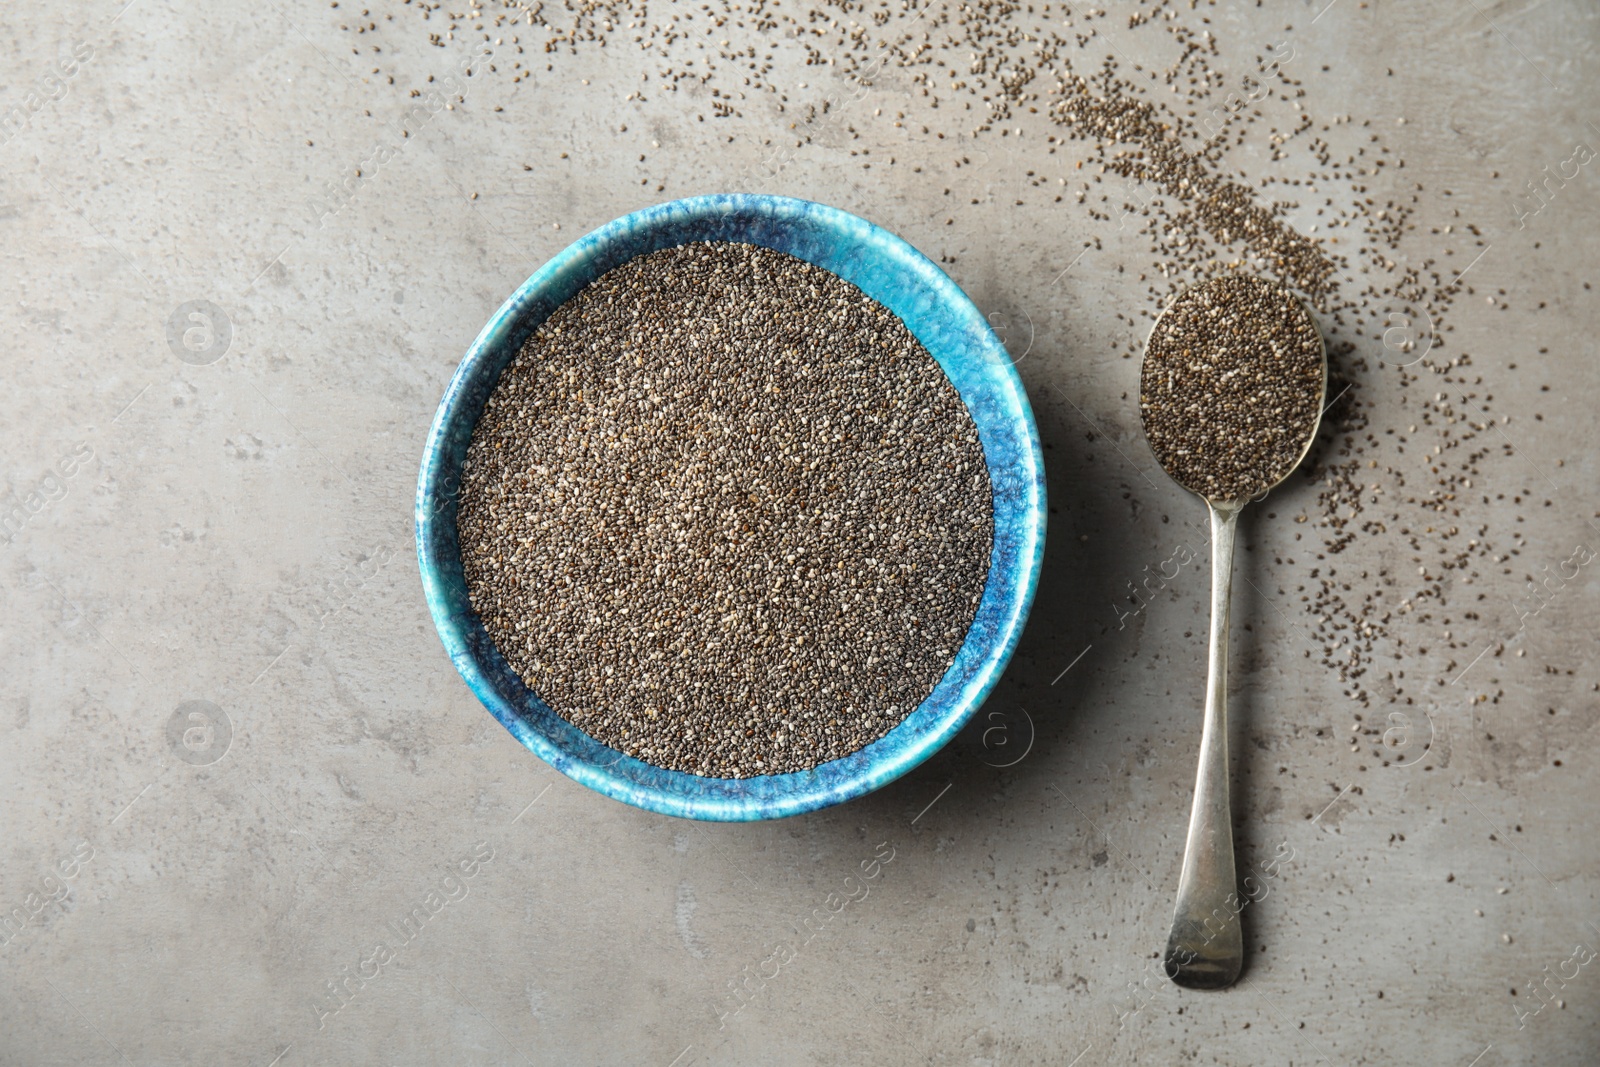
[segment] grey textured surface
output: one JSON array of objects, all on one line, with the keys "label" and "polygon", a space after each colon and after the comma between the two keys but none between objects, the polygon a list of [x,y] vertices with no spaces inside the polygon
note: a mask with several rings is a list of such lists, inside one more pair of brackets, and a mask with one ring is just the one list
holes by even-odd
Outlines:
[{"label": "grey textured surface", "polygon": [[[342,13],[317,4],[132,2],[5,7],[0,109],[28,111],[0,148],[0,328],[6,375],[0,453],[8,509],[25,506],[0,550],[7,623],[0,632],[0,906],[19,916],[0,946],[0,1062],[19,1064],[978,1064],[1069,1063],[1588,1064],[1600,1048],[1600,906],[1592,821],[1597,775],[1593,570],[1581,569],[1537,615],[1518,622],[1519,573],[1484,575],[1475,617],[1405,622],[1404,667],[1439,681],[1389,766],[1346,743],[1358,708],[1321,664],[1293,587],[1315,564],[1278,564],[1315,492],[1292,482],[1245,517],[1235,611],[1233,745],[1240,853],[1267,891],[1243,914],[1250,954],[1242,984],[1225,993],[1183,993],[1158,977],[1194,772],[1205,645],[1206,568],[1192,565],[1120,629],[1114,598],[1203,526],[1201,505],[1158,474],[1139,433],[1126,313],[1146,310],[1145,287],[1116,269],[1131,247],[1072,208],[1015,210],[1028,152],[1014,141],[966,147],[972,167],[855,101],[854,142],[836,125],[756,182],[748,178],[766,118],[699,123],[672,94],[612,121],[639,70],[621,49],[566,58],[560,78],[479,71],[465,104],[437,114],[387,160],[371,157],[381,127],[411,101],[352,53]],[[770,825],[701,826],[626,809],[554,775],[494,724],[451,671],[426,617],[411,547],[411,499],[423,435],[455,361],[501,299],[570,238],[644,203],[733,185],[825,200],[891,228],[947,266],[1014,343],[1051,464],[1052,530],[1040,598],[1012,669],[971,731],[922,769],[858,803]],[[1590,122],[1600,25],[1588,6],[1558,2],[1411,4],[1292,5],[1317,111],[1404,126],[1407,170],[1490,240],[1452,334],[1506,414],[1480,467],[1486,496],[1457,522],[1519,549],[1519,566],[1555,568],[1595,533],[1593,234],[1600,217],[1591,167],[1518,226],[1509,192],[1600,137]],[[443,75],[468,49],[398,32],[384,38],[386,68]],[[1340,567],[1415,566],[1400,536],[1363,538]],[[1407,422],[1411,383],[1370,390],[1373,432]],[[365,168],[338,211],[310,210],[308,197]],[[1211,14],[1231,35],[1266,38],[1270,19]],[[93,53],[60,82],[50,72],[81,40]],[[1537,1015],[1529,982],[1557,974]],[[900,164],[861,168],[863,146]],[[1104,246],[1053,282],[1096,235]]]}]

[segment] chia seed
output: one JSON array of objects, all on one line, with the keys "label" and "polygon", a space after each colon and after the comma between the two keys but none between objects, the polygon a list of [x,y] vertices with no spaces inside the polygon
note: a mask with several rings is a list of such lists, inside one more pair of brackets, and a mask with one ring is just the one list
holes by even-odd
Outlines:
[{"label": "chia seed", "polygon": [[1222,275],[1188,288],[1172,302],[1153,328],[1142,368],[1140,406],[1146,435],[1162,466],[1183,486],[1213,502],[1242,502],[1265,492],[1288,475],[1298,463],[1318,423],[1324,386],[1323,344],[1316,323],[1292,293],[1271,283],[1245,275]]},{"label": "chia seed", "polygon": [[558,714],[601,742],[655,766],[726,779],[800,771],[855,752],[897,726],[932,691],[965,639],[986,581],[992,538],[992,493],[975,424],[943,371],[896,315],[832,273],[777,251],[743,244],[699,242],[640,256],[605,274],[551,314],[507,365],[475,429],[463,469],[458,528],[468,595],[492,639],[516,673]]}]

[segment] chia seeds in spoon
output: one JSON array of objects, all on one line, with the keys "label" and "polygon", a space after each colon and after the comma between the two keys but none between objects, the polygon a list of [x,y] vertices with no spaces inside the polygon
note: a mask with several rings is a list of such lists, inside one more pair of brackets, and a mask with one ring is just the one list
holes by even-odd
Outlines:
[{"label": "chia seeds in spoon", "polygon": [[782,253],[741,243],[693,243],[640,256],[605,274],[555,311],[506,367],[474,431],[463,470],[458,526],[467,591],[491,638],[519,676],[558,714],[598,740],[655,766],[728,779],[800,771],[858,750],[898,724],[933,690],[964,641],[986,581],[992,537],[991,489],[975,424],[940,367],[896,316],[838,276]]},{"label": "chia seeds in spoon", "polygon": [[1287,476],[1298,463],[1319,420],[1325,381],[1323,346],[1318,327],[1301,303],[1285,288],[1253,277],[1227,274],[1185,289],[1169,306],[1152,329],[1142,369],[1140,405],[1146,437],[1164,469],[1183,486],[1213,502],[1244,502],[1263,493]]}]

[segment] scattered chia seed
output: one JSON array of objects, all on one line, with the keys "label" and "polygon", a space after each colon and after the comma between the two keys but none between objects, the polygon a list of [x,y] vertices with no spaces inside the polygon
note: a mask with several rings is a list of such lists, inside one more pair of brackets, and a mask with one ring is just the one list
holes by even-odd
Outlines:
[{"label": "scattered chia seed", "polygon": [[468,593],[493,640],[516,672],[557,713],[598,740],[650,764],[707,776],[736,778],[805,770],[856,751],[896,726],[931,692],[964,640],[986,581],[992,538],[992,494],[975,424],[938,365],[897,317],[841,278],[786,254],[745,244],[694,243],[641,256],[603,275],[552,314],[505,369],[473,434],[463,472],[458,526]]},{"label": "scattered chia seed", "polygon": [[[550,73],[617,118],[613,145],[523,161],[563,182],[612,153],[637,154],[640,188],[675,196],[685,179],[684,151],[718,153],[713,171],[726,186],[764,191],[796,157],[896,187],[941,207],[923,238],[937,262],[953,265],[973,229],[1014,226],[1016,213],[1042,236],[1039,255],[1060,255],[1045,275],[1068,298],[1114,282],[1123,301],[1131,278],[1144,286],[1144,308],[1065,324],[1067,348],[1141,354],[1150,321],[1186,281],[1245,271],[1277,280],[1307,301],[1326,335],[1330,404],[1302,474],[1315,496],[1294,517],[1293,546],[1274,555],[1282,587],[1349,698],[1361,706],[1425,706],[1490,640],[1481,604],[1500,584],[1533,580],[1517,561],[1526,542],[1498,510],[1535,499],[1534,480],[1502,448],[1508,420],[1543,415],[1511,410],[1526,388],[1507,350],[1485,360],[1459,348],[1456,319],[1469,302],[1505,314],[1516,298],[1474,288],[1501,252],[1472,208],[1493,196],[1464,197],[1409,165],[1394,126],[1373,115],[1330,110],[1346,97],[1323,92],[1329,58],[1309,27],[1240,12],[1221,19],[1216,1],[1150,0],[1131,9],[976,0],[951,7],[885,0],[787,5],[765,0],[712,0],[696,6],[634,0],[484,0],[451,12],[434,5],[374,0],[383,18],[346,20],[352,50],[413,98],[435,90],[387,37],[402,28],[437,48],[493,45],[485,76],[519,82]],[[569,61],[628,51],[639,80],[626,85],[577,78]],[[1469,168],[1461,180],[1504,193],[1532,174]],[[1095,471],[1092,446],[1055,461],[1078,473]],[[1115,267],[1097,265],[1088,250],[1115,252]],[[1018,367],[1038,387],[1039,363]],[[1443,624],[1447,638],[1418,638]],[[1400,659],[1439,658],[1427,668]]]},{"label": "scattered chia seed", "polygon": [[1210,501],[1242,502],[1262,494],[1287,476],[1300,460],[1318,422],[1324,388],[1323,344],[1316,324],[1295,296],[1280,286],[1246,275],[1223,275],[1188,288],[1168,307],[1152,329],[1142,370],[1140,405],[1145,433],[1160,463],[1180,484]]}]

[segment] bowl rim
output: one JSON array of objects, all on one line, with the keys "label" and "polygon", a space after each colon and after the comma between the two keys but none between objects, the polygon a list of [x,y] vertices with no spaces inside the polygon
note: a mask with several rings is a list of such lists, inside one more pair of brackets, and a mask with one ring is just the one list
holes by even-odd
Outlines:
[{"label": "bowl rim", "polygon": [[[1042,451],[1031,406],[1011,358],[972,299],[932,261],[897,235],[849,212],[813,201],[761,194],[713,194],[660,203],[614,219],[567,246],[534,272],[497,310],[470,345],[445,390],[428,433],[418,480],[414,517],[418,562],[430,614],[451,661],[479,701],[530,751],[569,777],[608,797],[661,814],[711,821],[748,821],[785,817],[819,809],[871,792],[908,772],[945,746],[983,705],[1014,652],[1037,589],[1042,562],[1047,512]],[[977,632],[986,604],[982,602],[953,663],[921,704],[886,734],[856,752],[808,771],[736,779],[710,778],[648,765],[604,745],[557,716],[523,685],[522,707],[503,693],[482,658],[503,678],[508,669],[474,612],[461,610],[450,569],[460,572],[452,478],[459,479],[459,460],[451,462],[447,450],[465,445],[482,412],[482,402],[528,334],[554,309],[607,270],[650,249],[640,248],[597,270],[607,253],[635,244],[640,232],[746,217],[816,227],[831,240],[870,253],[862,262],[891,268],[937,298],[937,306],[959,323],[966,349],[958,353],[965,372],[982,376],[982,390],[996,389],[1008,424],[989,434],[966,392],[961,397],[980,433],[992,484],[997,476],[989,451],[993,440],[1012,448],[1019,499],[1015,517],[1018,536],[1009,562],[999,557],[999,493],[996,497],[996,536],[982,598],[987,603],[997,575],[1009,566],[1012,575],[992,633],[985,637]],[[934,707],[934,717],[919,719],[967,658],[957,699]],[[602,750],[617,757],[603,764],[571,748]],[[541,293],[568,289],[558,301],[540,301]],[[934,355],[954,385],[955,377],[942,356]],[[875,297],[905,322],[906,315],[881,297]],[[454,556],[440,550],[441,540],[455,548]],[[486,387],[479,381],[498,362]],[[914,729],[884,745],[916,720]]]}]

